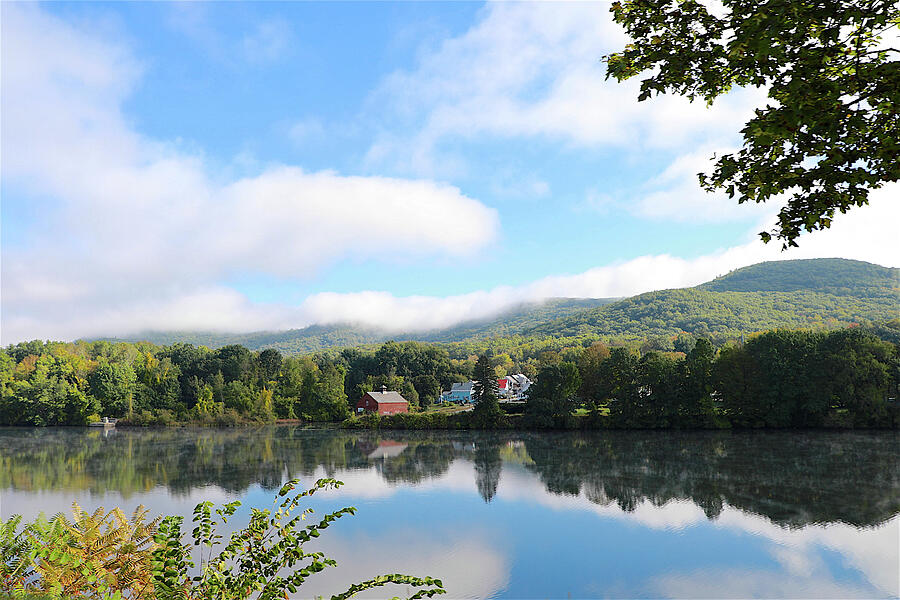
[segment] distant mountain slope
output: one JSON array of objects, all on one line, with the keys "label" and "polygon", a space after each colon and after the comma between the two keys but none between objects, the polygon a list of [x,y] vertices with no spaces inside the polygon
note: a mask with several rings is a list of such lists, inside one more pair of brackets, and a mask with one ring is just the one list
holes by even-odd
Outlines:
[{"label": "distant mountain slope", "polygon": [[900,317],[900,270],[846,259],[812,259],[767,262],[739,269],[693,288],[655,291],[624,299],[554,299],[538,304],[522,304],[490,319],[468,322],[449,328],[423,332],[405,333],[349,324],[317,326],[280,332],[259,332],[246,334],[188,333],[149,333],[132,337],[126,341],[145,340],[160,344],[187,342],[216,348],[229,344],[242,344],[251,349],[274,348],[288,354],[313,352],[328,348],[380,343],[392,339],[443,343],[468,342],[511,336],[563,337],[580,336],[601,336],[646,337],[669,336],[684,332],[704,335],[717,334],[729,337],[779,327],[835,327],[858,323],[881,323]]},{"label": "distant mountain slope", "polygon": [[684,332],[702,334],[718,333],[730,336],[780,327],[828,327],[863,322],[882,322],[897,318],[900,312],[900,269],[887,268],[865,262],[840,259],[809,259],[766,262],[739,269],[693,288],[659,291],[642,294],[607,306],[589,310],[540,325],[525,332],[532,335],[565,336],[579,335],[660,336]]},{"label": "distant mountain slope", "polygon": [[897,317],[897,300],[886,297],[862,298],[804,291],[784,292],[717,292],[694,288],[650,292],[603,307],[546,323],[524,332],[529,335],[566,337],[584,335],[639,337],[668,336],[684,332],[702,335],[716,333],[731,337],[746,333],[782,327],[795,328],[812,328],[845,326],[854,323],[887,321]]},{"label": "distant mountain slope", "polygon": [[862,297],[896,296],[900,283],[900,269],[894,269],[860,261],[833,258],[826,259],[793,260],[765,262],[738,269],[697,287],[704,290],[720,292],[805,291],[816,291],[839,295]]},{"label": "distant mountain slope", "polygon": [[244,334],[233,334],[210,332],[144,332],[138,335],[115,339],[115,341],[148,341],[156,344],[165,345],[181,342],[217,348],[231,344],[241,344],[252,350],[274,348],[289,354],[313,352],[327,348],[380,343],[391,339],[439,342],[443,343],[460,341],[477,340],[518,334],[541,323],[614,302],[619,299],[574,299],[558,298],[539,303],[522,304],[489,319],[468,321],[449,328],[422,332],[396,332],[356,324],[318,325],[279,332],[256,332]]},{"label": "distant mountain slope", "polygon": [[403,338],[421,341],[450,342],[472,340],[514,335],[518,335],[544,322],[577,314],[587,310],[610,304],[621,300],[617,298],[583,299],[571,298],[556,298],[541,303],[521,305],[489,320],[459,324],[451,328],[429,332],[413,334]]},{"label": "distant mountain slope", "polygon": [[339,346],[353,346],[384,341],[391,338],[384,331],[359,325],[315,325],[305,328],[274,332],[229,333],[196,331],[179,332],[165,331],[151,331],[120,338],[103,338],[112,341],[146,341],[160,345],[169,345],[175,343],[185,343],[206,346],[214,349],[231,344],[240,344],[252,350],[257,350],[270,347],[285,350],[289,348],[297,348],[289,352],[311,352],[325,348]]}]

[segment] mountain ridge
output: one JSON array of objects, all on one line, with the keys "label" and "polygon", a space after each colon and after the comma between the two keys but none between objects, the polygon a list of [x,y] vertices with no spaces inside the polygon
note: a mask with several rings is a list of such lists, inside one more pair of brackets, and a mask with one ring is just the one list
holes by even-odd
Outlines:
[{"label": "mountain ridge", "polygon": [[731,337],[777,327],[822,328],[888,321],[900,317],[900,269],[847,259],[829,258],[770,261],[740,268],[694,287],[652,291],[626,298],[557,298],[514,306],[491,318],[468,321],[446,328],[417,332],[400,332],[356,324],[311,325],[305,328],[282,331],[235,334],[207,332],[149,332],[122,338],[103,338],[118,341],[148,341],[160,344],[183,342],[215,348],[230,344],[242,344],[253,350],[273,348],[289,353],[309,353],[332,348],[382,343],[391,339],[440,343],[459,343],[514,336],[601,337],[639,337],[670,336],[685,333]]}]

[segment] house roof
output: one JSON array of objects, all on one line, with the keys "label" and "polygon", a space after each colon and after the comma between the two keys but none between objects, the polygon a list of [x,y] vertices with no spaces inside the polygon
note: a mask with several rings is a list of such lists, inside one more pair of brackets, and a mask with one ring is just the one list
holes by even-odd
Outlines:
[{"label": "house roof", "polygon": [[506,389],[508,385],[508,379],[504,378],[500,379],[498,379],[498,388],[501,389]]},{"label": "house roof", "polygon": [[394,404],[396,403],[407,404],[407,401],[396,391],[374,391],[368,392],[363,396],[368,396],[379,404]]},{"label": "house roof", "polygon": [[470,382],[453,383],[451,387],[451,392],[463,392],[472,391],[475,382],[469,381]]}]

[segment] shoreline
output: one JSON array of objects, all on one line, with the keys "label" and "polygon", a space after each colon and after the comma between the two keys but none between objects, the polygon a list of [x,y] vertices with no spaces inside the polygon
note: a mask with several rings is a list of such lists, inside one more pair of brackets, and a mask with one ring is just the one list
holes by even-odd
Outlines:
[{"label": "shoreline", "polygon": [[[806,432],[823,431],[870,431],[877,432],[899,431],[900,427],[854,427],[850,425],[825,425],[817,427],[780,427],[763,426],[757,427],[738,425],[725,421],[716,424],[698,425],[648,426],[623,426],[609,422],[609,416],[595,421],[588,416],[570,417],[551,427],[535,427],[524,424],[525,415],[516,415],[511,418],[507,417],[495,427],[480,427],[468,422],[472,419],[438,419],[438,423],[426,423],[432,414],[446,416],[439,413],[403,413],[412,417],[398,418],[394,415],[377,419],[356,417],[339,422],[317,421],[305,421],[298,419],[280,419],[270,422],[245,422],[230,424],[205,423],[192,421],[169,424],[153,424],[149,425],[122,423],[103,431],[122,429],[130,430],[153,429],[230,429],[292,426],[313,429],[330,429],[367,431],[461,431],[537,433],[548,432],[633,431],[687,432],[692,431],[784,431]],[[58,426],[61,427],[76,427],[94,430],[87,425]],[[15,428],[19,427],[41,429],[33,426],[9,426]]]}]

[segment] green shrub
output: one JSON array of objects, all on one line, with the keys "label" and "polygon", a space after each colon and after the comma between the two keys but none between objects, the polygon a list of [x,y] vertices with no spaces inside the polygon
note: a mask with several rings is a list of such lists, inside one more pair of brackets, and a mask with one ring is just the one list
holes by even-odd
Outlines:
[{"label": "green shrub", "polygon": [[232,427],[240,425],[246,421],[235,409],[228,408],[214,418],[214,425],[221,427]]},{"label": "green shrub", "polygon": [[73,502],[73,517],[71,521],[59,514],[49,520],[39,518],[19,531],[21,517],[17,515],[0,524],[0,554],[3,560],[0,590],[19,596],[27,594],[44,594],[54,598],[79,597],[100,599],[117,598],[152,598],[154,589],[151,567],[151,551],[159,518],[147,522],[147,510],[140,506],[128,519],[119,508],[106,512],[102,507],[89,514]]},{"label": "green shrub", "polygon": [[[293,593],[311,576],[329,567],[336,566],[336,562],[320,552],[305,552],[304,544],[316,538],[337,519],[357,511],[354,507],[346,507],[326,515],[318,522],[302,526],[313,512],[310,507],[296,513],[302,499],[322,490],[337,489],[343,483],[332,479],[319,479],[311,489],[293,493],[299,480],[292,480],[285,484],[277,494],[272,509],[252,509],[249,526],[232,533],[225,544],[217,531],[218,524],[225,524],[241,502],[228,503],[213,511],[211,502],[201,502],[194,510],[191,541],[185,545],[182,540],[183,517],[167,517],[160,524],[153,553],[154,580],[157,599],[213,598],[222,600],[243,599],[252,596],[265,600],[287,597],[288,592]],[[344,600],[361,591],[390,584],[401,584],[422,588],[409,598],[423,598],[445,593],[440,580],[390,573],[350,586],[345,592],[332,596],[332,600]],[[188,569],[196,566],[191,558],[200,555],[200,576],[188,577]],[[217,545],[222,548],[214,555]]]},{"label": "green shrub", "polygon": [[[240,502],[231,502],[213,510],[212,502],[202,502],[193,509],[193,530],[187,543],[182,532],[184,517],[172,516],[146,521],[147,511],[140,506],[129,519],[118,508],[106,513],[102,507],[91,514],[74,505],[74,519],[70,521],[60,514],[49,520],[42,517],[20,529],[23,520],[17,514],[0,523],[0,597],[10,594],[17,598],[65,597],[148,600],[242,600],[252,597],[265,600],[285,598],[313,575],[337,564],[320,552],[307,552],[303,545],[319,537],[332,522],[357,510],[350,506],[325,515],[317,522],[307,519],[314,513],[310,507],[299,511],[301,500],[319,491],[339,488],[343,483],[332,479],[319,479],[312,488],[294,493],[299,480],[290,480],[279,491],[271,509],[252,509],[249,526],[231,533],[226,543],[216,530],[234,514]],[[397,583],[419,588],[409,599],[428,598],[445,593],[440,579],[388,573],[350,586],[346,591],[332,596],[332,600],[344,600],[361,591]]]}]

